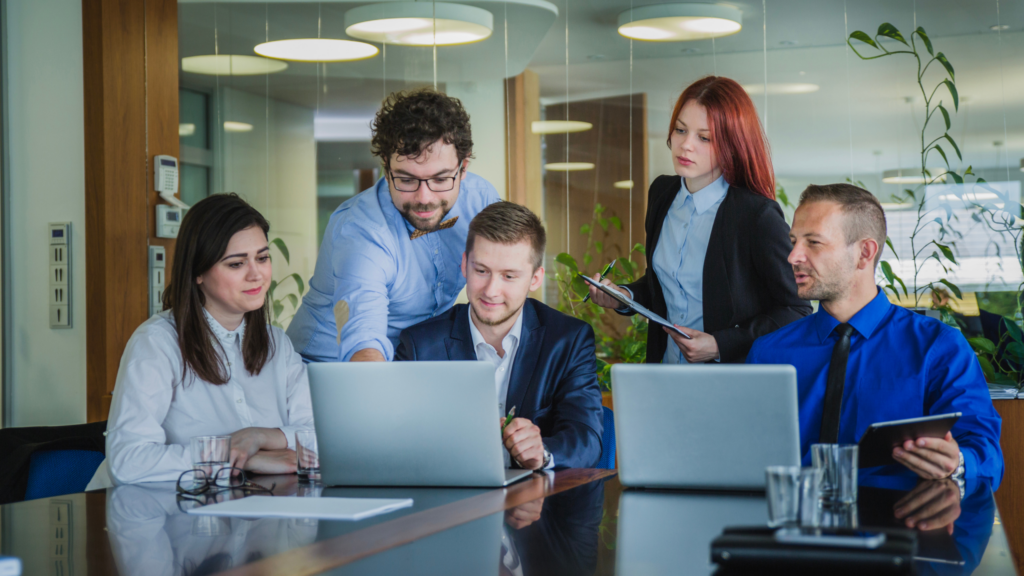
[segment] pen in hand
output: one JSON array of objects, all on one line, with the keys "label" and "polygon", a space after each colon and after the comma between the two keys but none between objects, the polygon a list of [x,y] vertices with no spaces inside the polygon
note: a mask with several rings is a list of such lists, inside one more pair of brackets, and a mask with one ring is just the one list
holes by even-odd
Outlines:
[{"label": "pen in hand", "polygon": [[502,426],[502,432],[507,427],[514,417],[516,409],[514,405],[507,415]]},{"label": "pen in hand", "polygon": [[[599,281],[604,279],[607,274],[610,273],[617,259],[613,259],[604,270],[601,274]],[[589,292],[582,301],[583,303],[587,302],[590,298]]]}]

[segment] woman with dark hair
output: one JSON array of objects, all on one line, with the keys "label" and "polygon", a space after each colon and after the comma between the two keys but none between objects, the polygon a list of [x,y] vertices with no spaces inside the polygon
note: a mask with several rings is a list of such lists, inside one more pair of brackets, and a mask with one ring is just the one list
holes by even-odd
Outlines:
[{"label": "woman with dark hair", "polygon": [[163,299],[163,309],[140,326],[128,342],[120,364],[109,414],[105,460],[89,488],[128,483],[176,480],[182,472],[193,468],[189,445],[191,437],[203,435],[231,435],[230,465],[258,473],[286,473],[295,471],[294,431],[312,428],[313,422],[306,368],[283,331],[269,325],[267,292],[271,281],[271,265],[267,233],[270,226],[260,213],[235,194],[218,194],[202,200],[187,212],[179,232],[169,284]]},{"label": "woman with dark hair", "polygon": [[[680,96],[672,113],[667,144],[672,153],[676,176],[660,176],[650,186],[645,228],[647,273],[632,284],[616,288],[679,327],[690,339],[667,329],[648,331],[647,358],[648,363],[744,362],[754,339],[811,313],[811,305],[798,297],[794,276],[787,259],[792,248],[782,211],[775,199],[775,182],[768,147],[753,103],[739,84],[729,78],[708,76],[690,85]],[[591,286],[591,298],[601,306],[615,309],[619,303]]]}]

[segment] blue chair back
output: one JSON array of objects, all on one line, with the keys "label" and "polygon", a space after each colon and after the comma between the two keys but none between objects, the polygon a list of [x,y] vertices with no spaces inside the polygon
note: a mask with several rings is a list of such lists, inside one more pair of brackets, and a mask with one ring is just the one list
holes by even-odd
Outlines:
[{"label": "blue chair back", "polygon": [[75,493],[84,491],[95,472],[104,459],[104,452],[81,450],[54,450],[52,451],[37,451],[31,455],[27,485],[24,499],[29,500]]},{"label": "blue chair back", "polygon": [[613,412],[609,407],[603,407],[603,425],[602,448],[602,455],[596,467],[600,469],[615,469],[616,448]]}]

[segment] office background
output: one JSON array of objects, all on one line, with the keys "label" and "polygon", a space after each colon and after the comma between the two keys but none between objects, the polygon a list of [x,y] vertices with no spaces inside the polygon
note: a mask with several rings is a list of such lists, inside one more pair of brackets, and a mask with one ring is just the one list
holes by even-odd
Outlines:
[{"label": "office background", "polygon": [[[193,73],[182,69],[188,57],[217,54],[254,56],[253,47],[266,40],[318,36],[345,39],[344,12],[365,2],[147,2],[117,18],[145,23],[120,49],[145,68],[132,93],[142,97],[145,132],[125,139],[142,145],[128,158],[112,158],[109,116],[101,162],[92,162],[98,136],[90,132],[90,87],[100,69],[108,91],[117,70],[96,68],[114,58],[111,46],[96,48],[97,29],[109,34],[116,3],[99,0],[5,0],[3,18],[3,410],[5,426],[72,424],[105,417],[101,397],[116,371],[117,346],[147,314],[145,243],[164,243],[152,234],[152,157],[155,153],[153,109],[177,110],[174,152],[182,162],[180,196],[189,204],[213,192],[236,191],[262,210],[289,251],[289,262],[275,252],[281,324],[287,324],[299,291],[290,274],[309,279],[327,216],[340,204],[380,175],[368,150],[369,122],[385,92],[434,84],[435,59],[430,47],[388,46],[372,59],[345,63],[288,62],[286,70],[253,75]],[[709,73],[731,77],[748,87],[767,130],[778,180],[793,205],[806,184],[858,180],[886,203],[893,243],[905,262],[914,212],[891,201],[905,185],[884,183],[885,171],[918,167],[923,104],[910,58],[893,57],[865,62],[849,51],[843,39],[856,29],[872,33],[885,21],[907,33],[920,25],[955,67],[961,103],[949,131],[958,141],[964,162],[951,158],[952,169],[968,167],[1019,200],[1024,137],[1024,1],[924,2],[775,0],[736,3],[744,14],[740,33],[712,40],[660,43],[632,42],[616,33],[616,20],[630,2],[570,0],[559,2],[467,2],[494,14],[493,35],[482,43],[437,48],[436,87],[462,99],[474,123],[475,157],[470,169],[491,181],[500,193],[541,213],[549,230],[548,268],[553,272],[555,254],[568,251],[582,264],[589,246],[591,271],[641,241],[647,183],[673,169],[664,141],[672,104],[685,85]],[[1022,277],[1010,242],[986,234],[964,215],[957,227],[959,265],[947,275],[933,267],[924,276],[943,276],[978,296],[981,307],[1005,314]],[[147,222],[123,261],[88,259],[90,209],[112,210],[123,193],[111,176],[118,164],[135,167],[137,192],[132,219]],[[72,328],[49,328],[44,235],[47,222],[72,222]],[[533,134],[533,120],[563,120],[590,121],[591,130],[570,134],[567,157],[565,133]],[[123,280],[107,283],[102,317],[86,316],[96,300],[86,287],[98,270],[120,274]],[[622,225],[586,232],[598,202]],[[102,166],[108,179],[96,196],[86,190],[90,167]],[[593,169],[564,173],[550,163],[591,162]],[[552,279],[539,296],[557,303],[560,291]],[[119,236],[109,229],[102,238],[108,252]],[[89,365],[91,340],[103,366]],[[934,85],[944,72],[935,65],[928,78]],[[943,165],[934,154],[929,166]]]}]

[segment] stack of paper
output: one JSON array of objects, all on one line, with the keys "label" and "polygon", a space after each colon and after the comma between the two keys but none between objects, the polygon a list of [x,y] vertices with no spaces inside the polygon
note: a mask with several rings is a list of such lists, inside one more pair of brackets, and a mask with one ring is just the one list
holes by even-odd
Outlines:
[{"label": "stack of paper", "polygon": [[250,496],[235,500],[189,509],[188,514],[253,518],[277,517],[282,518],[310,518],[330,520],[347,520],[356,521],[414,505],[412,499],[385,499],[324,497],[316,498],[273,496]]},{"label": "stack of paper", "polygon": [[1006,386],[993,384],[989,384],[989,389],[992,400],[1007,399],[1017,399],[1019,391],[1015,388],[1011,386]]}]

